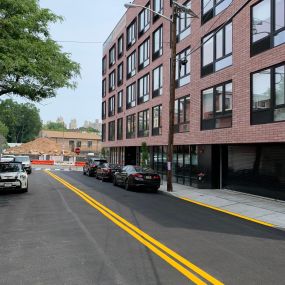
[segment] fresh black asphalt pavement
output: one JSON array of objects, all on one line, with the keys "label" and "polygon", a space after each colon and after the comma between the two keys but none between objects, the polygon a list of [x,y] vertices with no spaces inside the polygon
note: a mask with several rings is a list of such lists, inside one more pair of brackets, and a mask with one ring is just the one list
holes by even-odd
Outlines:
[{"label": "fresh black asphalt pavement", "polygon": [[[42,171],[35,172],[29,178],[29,193],[17,194],[0,194],[0,284],[102,284],[106,285],[119,284],[149,284],[192,284],[189,280],[158,256],[112,222],[74,193]],[[54,173],[89,195],[119,215],[225,284],[285,284],[285,232],[260,225],[202,207],[167,195],[144,192],[127,191],[110,183],[98,181],[94,178],[83,176],[81,172],[58,172]]]}]

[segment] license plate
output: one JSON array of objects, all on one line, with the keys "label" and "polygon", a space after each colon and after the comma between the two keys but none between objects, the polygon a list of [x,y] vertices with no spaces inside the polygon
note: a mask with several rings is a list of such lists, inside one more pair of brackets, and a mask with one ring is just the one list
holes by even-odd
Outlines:
[{"label": "license plate", "polygon": [[150,179],[152,179],[152,177],[150,176],[145,176],[145,178],[149,180]]},{"label": "license plate", "polygon": [[7,187],[11,187],[12,185],[12,183],[5,183],[4,186]]}]

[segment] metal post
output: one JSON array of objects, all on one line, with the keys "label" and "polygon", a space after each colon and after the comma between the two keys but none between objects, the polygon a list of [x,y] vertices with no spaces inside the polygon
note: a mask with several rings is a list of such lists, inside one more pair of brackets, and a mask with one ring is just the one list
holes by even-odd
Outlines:
[{"label": "metal post", "polygon": [[172,177],[172,169],[173,153],[174,131],[174,112],[175,100],[176,78],[176,47],[177,41],[176,37],[177,19],[177,14],[178,12],[176,4],[173,3],[172,12],[171,35],[171,73],[170,84],[169,107],[169,122],[168,143],[167,166],[167,192],[173,192]]}]

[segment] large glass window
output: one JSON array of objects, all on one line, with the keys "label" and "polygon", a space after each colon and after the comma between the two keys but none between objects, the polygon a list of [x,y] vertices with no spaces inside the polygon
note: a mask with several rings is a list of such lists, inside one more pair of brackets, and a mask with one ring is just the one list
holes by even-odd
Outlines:
[{"label": "large glass window", "polygon": [[202,23],[205,23],[224,10],[232,3],[232,0],[202,0]]},{"label": "large glass window", "polygon": [[106,79],[102,80],[102,97],[105,97],[106,95]]},{"label": "large glass window", "polygon": [[149,74],[146,74],[146,75],[139,79],[138,82],[138,104],[140,104],[145,102],[149,100]]},{"label": "large glass window", "polygon": [[232,82],[227,82],[229,83],[224,83],[213,87],[203,91],[202,94],[202,116],[201,129],[204,130],[224,128],[231,127],[232,125]]},{"label": "large glass window", "polygon": [[138,70],[140,70],[149,65],[150,60],[149,47],[150,42],[149,38],[143,42],[139,47],[139,55],[138,53],[139,59]]},{"label": "large glass window", "polygon": [[190,116],[190,96],[186,96],[175,100],[174,119],[174,130],[176,133],[181,132],[188,132],[189,130]]},{"label": "large glass window", "polygon": [[145,137],[149,136],[149,110],[145,110],[138,113],[138,137]]},{"label": "large glass window", "polygon": [[129,109],[136,106],[136,83],[134,83],[128,86],[127,87],[127,97],[126,108]]},{"label": "large glass window", "polygon": [[105,55],[102,60],[102,75],[105,75],[106,73],[107,63],[107,59]]},{"label": "large glass window", "polygon": [[137,36],[137,27],[136,20],[134,20],[127,28],[127,48],[129,48],[136,42]]},{"label": "large glass window", "polygon": [[163,26],[160,26],[153,34],[153,45],[152,43],[153,49],[152,60],[154,60],[162,55],[163,51]]},{"label": "large glass window", "polygon": [[105,142],[106,140],[106,124],[102,124],[102,142]]},{"label": "large glass window", "polygon": [[163,66],[161,65],[153,70],[152,75],[152,97],[154,97],[162,95],[163,87]]},{"label": "large glass window", "polygon": [[117,85],[120,86],[123,82],[123,61],[122,63],[118,65],[117,74]]},{"label": "large glass window", "polygon": [[252,37],[251,54],[254,55],[279,45],[285,43],[285,0],[264,0],[252,6],[252,17],[251,21],[252,33]]},{"label": "large glass window", "polygon": [[[163,14],[163,0],[153,0],[153,10],[158,13]],[[159,15],[155,14],[153,14],[153,22],[155,22],[159,17]]]},{"label": "large glass window", "polygon": [[152,108],[152,136],[162,135],[162,105],[159,105]]},{"label": "large glass window", "polygon": [[102,120],[106,119],[106,101],[103,101],[102,104]]},{"label": "large glass window", "polygon": [[115,115],[115,96],[113,96],[109,98],[108,103],[108,116],[110,117]]},{"label": "large glass window", "polygon": [[278,66],[272,67],[252,74],[252,109],[251,120],[252,124],[260,124],[281,121],[285,121],[285,94],[284,87],[285,65],[283,64]]},{"label": "large glass window", "polygon": [[215,33],[214,32],[206,36],[202,40],[202,64],[201,75],[204,76],[213,73],[231,65],[232,65],[232,23],[229,23]]},{"label": "large glass window", "polygon": [[109,67],[113,66],[115,64],[116,58],[116,48],[114,44],[113,46],[109,51]]},{"label": "large glass window", "polygon": [[122,54],[123,56],[124,50],[124,42],[123,35],[121,35],[118,40],[117,49],[118,47],[118,58],[121,58]]},{"label": "large glass window", "polygon": [[119,113],[123,111],[123,91],[122,89],[119,93],[118,91],[117,98],[117,112]]},{"label": "large glass window", "polygon": [[117,140],[122,140],[123,138],[123,118],[121,118],[117,120]]},{"label": "large glass window", "polygon": [[113,91],[114,89],[115,91],[115,70],[109,74],[109,92]]},{"label": "large glass window", "polygon": [[132,77],[136,74],[136,51],[134,51],[129,57],[128,55],[127,62],[127,77],[128,79]]},{"label": "large glass window", "polygon": [[135,138],[136,134],[136,115],[134,114],[127,116],[126,125],[126,138],[128,139],[132,138]]},{"label": "large glass window", "polygon": [[[150,27],[150,11],[147,9],[143,9],[139,14],[139,19],[138,23],[139,23],[138,31],[139,35],[140,36],[146,32]],[[150,4],[149,3],[144,7],[149,8],[150,8]]]},{"label": "large glass window", "polygon": [[176,86],[179,87],[180,87],[189,83],[190,83],[190,48],[188,48],[184,50],[176,56]]},{"label": "large glass window", "polygon": [[[188,36],[191,32],[191,18],[189,14],[181,12],[178,18],[177,25],[177,38],[178,42],[182,40]],[[188,1],[184,3],[184,6],[191,8],[191,3],[192,2]]]},{"label": "large glass window", "polygon": [[110,141],[114,141],[115,139],[115,121],[112,121],[108,123],[108,140]]}]

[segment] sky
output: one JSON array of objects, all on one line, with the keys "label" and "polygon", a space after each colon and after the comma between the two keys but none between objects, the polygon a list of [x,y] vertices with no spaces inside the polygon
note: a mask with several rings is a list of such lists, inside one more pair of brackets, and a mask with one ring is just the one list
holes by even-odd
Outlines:
[{"label": "sky", "polygon": [[77,90],[64,89],[58,90],[58,94],[55,98],[42,101],[41,104],[36,104],[40,111],[41,118],[45,122],[49,120],[54,121],[61,115],[64,119],[65,123],[69,124],[71,118],[76,118],[79,126],[83,124],[85,120],[92,121],[96,119],[101,119],[101,72],[102,50],[103,43],[107,38],[117,23],[125,12],[124,4],[130,0],[106,0],[102,1],[94,0],[83,0],[79,1],[71,0],[40,0],[40,6],[44,8],[48,8],[56,14],[64,17],[64,21],[51,26],[50,31],[53,39],[59,41],[69,41],[100,42],[96,44],[70,43],[58,43],[63,47],[63,51],[71,53],[71,59],[81,64],[81,78],[77,78],[78,86]]}]

